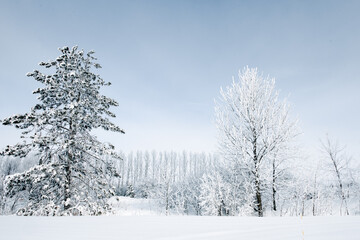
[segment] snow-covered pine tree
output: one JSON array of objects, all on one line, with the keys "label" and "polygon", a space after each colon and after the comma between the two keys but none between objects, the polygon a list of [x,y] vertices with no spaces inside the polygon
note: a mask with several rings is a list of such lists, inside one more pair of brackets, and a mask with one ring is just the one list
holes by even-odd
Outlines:
[{"label": "snow-covered pine tree", "polygon": [[116,101],[100,94],[100,87],[109,86],[110,82],[105,82],[100,76],[91,72],[92,68],[101,68],[93,55],[94,51],[85,53],[76,46],[70,49],[66,47],[60,48],[61,54],[55,61],[42,62],[38,65],[48,68],[55,68],[56,72],[49,75],[36,71],[26,74],[45,86],[32,92],[38,95],[39,104],[35,105],[29,113],[15,115],[3,120],[2,125],[11,125],[23,130],[21,137],[24,141],[14,146],[8,146],[0,154],[26,158],[29,152],[37,152],[40,164],[25,172],[9,176],[5,181],[5,195],[9,199],[21,194],[23,199],[27,199],[25,206],[17,211],[20,215],[98,215],[107,210],[106,199],[114,193],[112,188],[109,184],[108,176],[118,176],[108,156],[119,158],[111,144],[104,144],[91,134],[91,130],[99,128],[116,132],[125,133],[122,129],[109,121],[108,116],[115,117],[114,113],[108,110],[112,106],[119,106]]},{"label": "snow-covered pine tree", "polygon": [[125,196],[129,196],[127,197],[134,198],[135,196],[135,194],[133,186],[130,184],[129,186],[128,184],[127,190],[125,194]]}]

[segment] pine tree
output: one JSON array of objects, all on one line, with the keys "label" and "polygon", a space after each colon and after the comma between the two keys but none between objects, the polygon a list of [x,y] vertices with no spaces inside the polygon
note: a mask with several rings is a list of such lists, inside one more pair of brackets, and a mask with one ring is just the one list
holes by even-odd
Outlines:
[{"label": "pine tree", "polygon": [[97,215],[106,211],[106,199],[113,194],[113,190],[109,184],[108,176],[118,176],[108,156],[115,158],[121,158],[115,153],[113,145],[100,142],[95,136],[91,135],[91,130],[99,128],[116,132],[125,133],[122,129],[109,121],[108,117],[116,117],[108,108],[119,105],[116,101],[100,94],[100,87],[111,85],[99,76],[91,72],[92,68],[101,68],[93,55],[94,51],[90,51],[86,54],[76,46],[70,49],[66,47],[60,48],[61,54],[55,61],[42,62],[38,65],[48,68],[55,68],[56,73],[47,75],[36,70],[26,75],[45,85],[32,92],[38,95],[39,103],[34,106],[29,113],[15,115],[3,120],[2,125],[11,125],[23,130],[21,137],[24,141],[14,146],[9,146],[0,154],[21,157],[25,157],[31,152],[37,152],[39,159],[39,164],[25,172],[9,176],[5,181],[5,196],[10,199],[21,193],[28,200],[26,206],[18,211],[18,214],[27,215],[79,215],[86,214]]},{"label": "pine tree", "polygon": [[127,190],[125,196],[127,196],[131,198],[135,198],[135,192],[133,187],[130,183],[130,185],[128,185]]}]

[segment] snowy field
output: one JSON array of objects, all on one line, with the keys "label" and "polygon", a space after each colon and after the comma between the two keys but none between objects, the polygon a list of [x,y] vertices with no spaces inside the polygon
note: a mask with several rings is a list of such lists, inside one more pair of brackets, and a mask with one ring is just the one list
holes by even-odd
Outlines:
[{"label": "snowy field", "polygon": [[270,217],[266,218],[246,217],[225,217],[153,216],[113,216],[91,217],[32,217],[0,216],[0,239],[13,240],[51,240],[85,240],[97,239],[101,240],[112,239],[137,239],[186,240],[237,239],[262,239],[271,240],[275,239],[338,240],[344,239],[348,240],[352,239],[356,240],[360,239],[360,217],[305,217],[302,219],[299,217]]}]

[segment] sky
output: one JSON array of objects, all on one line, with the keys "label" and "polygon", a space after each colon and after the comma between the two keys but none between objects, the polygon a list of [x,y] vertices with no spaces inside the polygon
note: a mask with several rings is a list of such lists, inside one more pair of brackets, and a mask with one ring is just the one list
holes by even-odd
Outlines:
[{"label": "sky", "polygon": [[[119,102],[119,107],[111,109],[118,116],[112,121],[125,130],[125,135],[99,131],[94,131],[102,140],[112,142],[118,150],[126,151],[137,150],[181,150],[213,152],[218,151],[217,134],[214,117],[214,100],[219,98],[219,89],[231,84],[233,76],[246,66],[258,68],[263,74],[276,78],[276,86],[292,105],[292,116],[299,119],[302,134],[298,138],[299,143],[310,155],[318,151],[321,139],[327,134],[339,140],[355,158],[360,158],[360,43],[360,1],[176,1],[38,1],[0,0],[0,119],[16,114],[28,112],[38,101],[32,91],[40,86],[34,79],[26,77],[26,73],[36,69],[43,70],[37,63],[53,59],[60,55],[59,47],[77,45],[86,51],[95,50],[98,61],[103,67],[98,73],[113,85],[103,89],[103,93]],[[0,126],[0,148],[19,142],[20,132],[13,127]]]}]

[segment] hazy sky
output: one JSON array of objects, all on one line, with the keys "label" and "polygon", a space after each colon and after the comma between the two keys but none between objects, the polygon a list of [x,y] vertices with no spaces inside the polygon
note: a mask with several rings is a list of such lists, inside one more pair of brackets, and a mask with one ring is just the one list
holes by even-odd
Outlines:
[{"label": "hazy sky", "polygon": [[[319,139],[328,133],[347,145],[350,152],[356,157],[360,156],[360,1],[155,1],[31,1],[1,0],[0,5],[0,119],[16,113],[26,113],[36,102],[36,96],[31,93],[38,85],[36,81],[24,75],[28,72],[40,68],[37,63],[55,58],[59,55],[58,47],[77,45],[87,51],[94,49],[101,65],[100,76],[114,84],[103,91],[106,95],[117,100],[121,106],[112,109],[118,115],[114,122],[126,130],[126,135],[98,132],[99,137],[115,144],[117,149],[126,151],[140,149],[210,151],[216,151],[216,130],[214,122],[214,99],[219,98],[219,89],[230,84],[237,72],[245,66],[256,67],[262,72],[277,79],[277,88],[281,90],[282,96],[289,96],[294,117],[298,116],[303,133],[299,140],[310,153],[319,146]],[[19,132],[12,127],[0,126],[0,148],[18,142]]]}]

